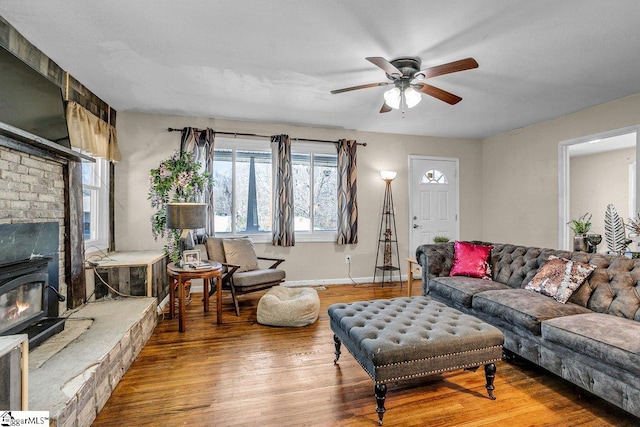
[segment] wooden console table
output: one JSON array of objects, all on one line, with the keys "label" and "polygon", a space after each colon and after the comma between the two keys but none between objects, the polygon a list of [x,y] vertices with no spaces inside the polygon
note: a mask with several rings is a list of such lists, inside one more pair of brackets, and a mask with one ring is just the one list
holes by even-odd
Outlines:
[{"label": "wooden console table", "polygon": [[[203,287],[204,309],[205,313],[209,311],[209,279],[215,277],[217,281],[216,289],[217,301],[217,323],[222,324],[222,272],[221,274],[222,265],[218,262],[208,261],[212,267],[208,269],[181,268],[176,266],[173,262],[167,265],[167,272],[170,278],[177,280],[178,284],[179,312],[179,332],[185,332],[185,290],[184,285],[188,280],[197,279],[203,279]],[[175,317],[175,286],[170,282],[170,299],[169,303],[170,307],[170,318]]]},{"label": "wooden console table", "polygon": [[159,304],[167,294],[168,281],[165,272],[168,259],[163,251],[133,251],[129,252],[112,252],[96,262],[97,264],[94,268],[94,280],[97,300],[112,292],[104,285],[103,281],[107,283],[117,291],[127,295],[157,297]]},{"label": "wooden console table", "polygon": [[418,273],[419,271],[421,274],[421,265],[417,262],[416,258],[405,258],[408,263],[408,272],[407,295],[408,297],[412,296],[412,288],[414,280],[413,276],[414,272]]},{"label": "wooden console table", "polygon": [[[29,368],[28,357],[29,351],[28,336],[25,334],[16,335],[0,336],[0,361],[2,362],[3,370],[1,374],[3,381],[8,384],[7,390],[10,395],[2,397],[7,400],[8,406],[3,410],[28,411],[28,378]],[[14,363],[12,355],[15,352],[19,352],[20,364]]]}]

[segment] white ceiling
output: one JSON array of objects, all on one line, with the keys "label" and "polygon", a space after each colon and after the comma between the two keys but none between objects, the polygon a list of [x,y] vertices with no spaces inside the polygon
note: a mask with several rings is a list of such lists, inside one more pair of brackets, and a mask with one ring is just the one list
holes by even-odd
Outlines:
[{"label": "white ceiling", "polygon": [[[0,0],[0,15],[61,66],[117,110],[270,122],[409,134],[481,138],[574,112],[591,106],[640,92],[640,0],[403,0],[396,1],[360,0],[213,0]],[[397,111],[379,115],[384,88],[379,87],[332,95],[329,90],[387,80],[383,72],[363,58],[378,55],[390,60],[399,56],[420,56],[424,68],[468,57],[477,59],[479,68],[429,79],[429,83],[463,97],[454,107],[424,94],[422,102],[403,116]]]}]

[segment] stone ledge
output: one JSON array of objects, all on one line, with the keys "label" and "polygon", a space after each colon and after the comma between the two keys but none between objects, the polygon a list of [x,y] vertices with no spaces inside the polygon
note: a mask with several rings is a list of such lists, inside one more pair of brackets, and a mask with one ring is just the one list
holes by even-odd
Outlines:
[{"label": "stone ledge", "polygon": [[[90,426],[120,380],[151,335],[157,323],[157,300],[153,298],[129,298],[101,301],[88,304],[69,316],[69,321],[87,319],[91,319],[92,323],[87,329],[61,349],[50,355],[38,366],[29,367],[29,410],[50,411],[50,427]],[[34,353],[40,350],[35,348]]]}]

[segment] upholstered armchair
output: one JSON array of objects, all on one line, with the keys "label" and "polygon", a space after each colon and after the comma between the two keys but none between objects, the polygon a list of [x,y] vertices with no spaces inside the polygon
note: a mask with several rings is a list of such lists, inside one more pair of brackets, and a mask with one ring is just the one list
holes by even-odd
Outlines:
[{"label": "upholstered armchair", "polygon": [[[223,288],[230,288],[235,309],[236,316],[240,316],[237,296],[244,294],[269,288],[279,284],[285,280],[286,274],[284,270],[277,268],[284,260],[279,258],[257,257],[252,241],[248,238],[230,238],[208,237],[205,242],[208,259],[222,263],[224,268],[223,275]],[[260,266],[260,261],[267,261],[272,264],[265,269]],[[215,283],[211,282],[209,296],[215,292]]]}]

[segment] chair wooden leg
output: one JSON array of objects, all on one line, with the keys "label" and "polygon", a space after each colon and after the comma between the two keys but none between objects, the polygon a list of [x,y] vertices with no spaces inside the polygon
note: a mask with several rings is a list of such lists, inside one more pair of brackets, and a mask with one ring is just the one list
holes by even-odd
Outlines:
[{"label": "chair wooden leg", "polygon": [[234,304],[236,316],[239,317],[239,306],[237,300],[235,288],[233,281],[233,278],[231,278],[230,281],[230,286],[231,290],[232,298]]}]

